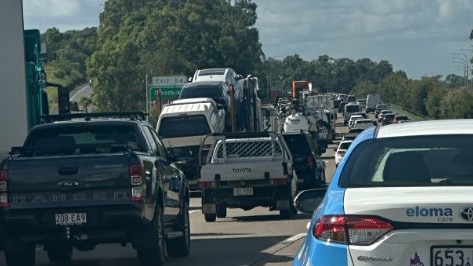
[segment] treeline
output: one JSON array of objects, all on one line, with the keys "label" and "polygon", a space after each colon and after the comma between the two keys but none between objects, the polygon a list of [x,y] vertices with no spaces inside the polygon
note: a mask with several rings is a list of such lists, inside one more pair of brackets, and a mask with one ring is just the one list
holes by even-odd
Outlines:
[{"label": "treeline", "polygon": [[72,30],[62,33],[56,28],[47,29],[41,36],[42,42],[46,43],[47,51],[47,58],[45,68],[49,82],[58,83],[64,86],[71,88],[79,84],[83,83],[87,80],[86,71],[86,62],[97,49],[97,28],[86,28],[82,30]]},{"label": "treeline", "polygon": [[400,106],[404,109],[417,115],[431,119],[452,118],[473,118],[473,112],[473,88],[466,90],[466,79],[453,74],[449,75],[443,80],[441,76],[429,77],[423,77],[419,80],[409,79],[404,71],[393,71],[392,65],[387,61],[374,62],[367,58],[355,61],[346,58],[335,59],[325,55],[321,56],[315,60],[309,61],[302,60],[298,55],[287,57],[281,60],[277,60],[270,58],[264,62],[268,71],[267,84],[272,88],[285,88],[289,94],[292,80],[306,80],[312,82],[314,88],[318,89],[321,93],[334,92],[353,94],[359,97],[372,93],[379,93],[382,97],[383,101]]},{"label": "treeline", "polygon": [[223,0],[107,0],[100,16],[100,27],[61,33],[55,28],[47,30],[42,37],[48,48],[49,63],[47,64],[48,78],[70,87],[92,78],[93,90],[92,101],[99,111],[117,111],[146,110],[145,96],[146,76],[177,75],[191,76],[196,69],[214,67],[231,67],[243,75],[253,74],[259,78],[262,98],[269,100],[270,89],[279,88],[289,91],[293,80],[308,80],[322,92],[341,92],[361,96],[371,93],[380,93],[386,102],[396,104],[414,113],[434,119],[443,118],[469,118],[473,116],[472,92],[465,90],[466,79],[453,74],[446,77],[424,77],[420,80],[409,79],[404,71],[393,71],[392,65],[387,61],[374,62],[367,58],[356,60],[345,58],[335,59],[326,54],[308,62],[297,55],[290,55],[282,59],[266,58],[259,40],[259,32],[255,25],[257,18],[257,5],[250,0],[227,1]]}]

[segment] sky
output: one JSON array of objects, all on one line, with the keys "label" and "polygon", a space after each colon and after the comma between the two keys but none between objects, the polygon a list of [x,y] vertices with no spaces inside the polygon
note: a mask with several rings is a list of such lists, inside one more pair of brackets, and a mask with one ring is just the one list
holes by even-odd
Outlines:
[{"label": "sky", "polygon": [[[316,60],[319,56],[327,55],[335,59],[348,58],[355,61],[364,58],[368,58],[375,62],[386,60],[391,63],[395,71],[400,70],[406,72],[409,78],[416,79],[426,76],[431,76],[455,74],[462,77],[467,69],[472,68],[467,60],[473,57],[473,41],[468,39],[473,28],[473,0],[253,0],[257,5],[258,18],[256,24],[263,50],[267,58],[282,59],[287,56],[298,55],[305,60]],[[103,0],[23,0],[24,29],[39,29],[42,33],[49,28],[56,27],[62,32],[73,29],[98,26],[99,22],[99,15],[103,10]]]}]

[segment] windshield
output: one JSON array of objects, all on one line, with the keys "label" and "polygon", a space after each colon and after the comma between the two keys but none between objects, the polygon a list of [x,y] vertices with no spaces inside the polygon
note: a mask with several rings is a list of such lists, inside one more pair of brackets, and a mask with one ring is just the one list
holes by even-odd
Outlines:
[{"label": "windshield", "polygon": [[163,138],[184,137],[206,135],[211,133],[210,127],[204,115],[197,115],[193,116],[164,117],[162,117],[158,130],[158,135]]},{"label": "windshield", "polygon": [[377,139],[368,141],[357,146],[349,158],[343,170],[340,181],[342,187],[400,186],[427,186],[438,185],[447,186],[464,185],[473,186],[473,140],[470,136],[457,135],[453,136],[434,136],[412,137]]}]

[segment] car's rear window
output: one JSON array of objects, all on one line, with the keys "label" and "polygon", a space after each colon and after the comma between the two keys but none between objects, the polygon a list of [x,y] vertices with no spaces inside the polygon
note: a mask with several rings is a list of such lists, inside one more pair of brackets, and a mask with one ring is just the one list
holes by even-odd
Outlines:
[{"label": "car's rear window", "polygon": [[203,97],[217,98],[222,97],[222,89],[223,88],[218,85],[198,85],[196,86],[192,86],[183,88],[180,93],[179,98],[180,99]]},{"label": "car's rear window", "polygon": [[341,144],[340,142],[340,147],[338,148],[346,150],[348,149],[352,142],[342,142]]},{"label": "car's rear window", "polygon": [[367,141],[359,144],[350,155],[341,173],[340,186],[345,188],[354,187],[395,186],[442,186],[473,185],[473,141],[473,137],[469,135],[454,135],[452,136],[432,136],[392,138],[384,138]]},{"label": "car's rear window", "polygon": [[143,139],[140,138],[136,128],[130,124],[115,125],[95,124],[72,124],[60,126],[40,129],[31,132],[24,144],[24,147],[29,155],[49,155],[95,153],[110,152],[114,150],[123,150],[124,147],[129,147],[133,150],[139,151],[143,151],[144,147],[142,144]]},{"label": "car's rear window", "polygon": [[163,117],[160,124],[158,131],[158,135],[163,138],[184,137],[194,136],[205,135],[212,133],[210,127],[209,123],[204,115],[192,115],[189,116]]},{"label": "car's rear window", "polygon": [[308,154],[311,152],[311,148],[309,144],[304,135],[283,135],[284,139],[291,152],[294,154]]}]

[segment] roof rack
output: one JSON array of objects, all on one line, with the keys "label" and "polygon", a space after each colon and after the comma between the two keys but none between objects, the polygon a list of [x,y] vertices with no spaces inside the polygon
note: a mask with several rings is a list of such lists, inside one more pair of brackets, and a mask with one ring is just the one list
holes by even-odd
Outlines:
[{"label": "roof rack", "polygon": [[148,115],[149,114],[144,112],[138,111],[133,112],[109,112],[87,113],[72,113],[68,114],[46,115],[40,117],[42,123],[51,123],[57,121],[63,121],[82,118],[89,122],[93,118],[128,118],[131,120],[145,120]]}]

